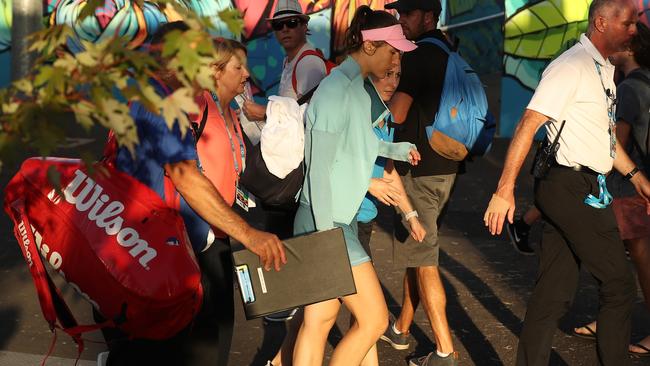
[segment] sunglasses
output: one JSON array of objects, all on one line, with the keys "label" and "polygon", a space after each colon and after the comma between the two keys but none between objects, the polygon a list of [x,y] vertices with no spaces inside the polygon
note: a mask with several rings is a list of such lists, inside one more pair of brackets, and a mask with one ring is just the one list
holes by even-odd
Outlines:
[{"label": "sunglasses", "polygon": [[290,29],[294,29],[303,22],[299,19],[295,18],[292,18],[287,20],[281,21],[273,21],[271,24],[272,29],[275,31],[280,31],[286,26]]}]

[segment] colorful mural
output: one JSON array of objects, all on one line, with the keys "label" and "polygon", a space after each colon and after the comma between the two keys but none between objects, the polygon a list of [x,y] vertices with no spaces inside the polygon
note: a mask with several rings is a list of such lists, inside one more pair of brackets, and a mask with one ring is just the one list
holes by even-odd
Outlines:
[{"label": "colorful mural", "polygon": [[[105,5],[97,10],[94,17],[90,17],[81,22],[76,22],[79,13],[89,0],[44,0],[45,16],[52,24],[67,24],[73,28],[78,38],[70,41],[69,46],[74,51],[79,51],[82,47],[79,40],[98,41],[117,34],[130,40],[129,46],[135,48],[141,46],[160,25],[166,22],[179,19],[178,14],[164,12],[151,2],[145,1],[141,7],[131,0],[106,0]],[[253,77],[258,95],[263,96],[273,94],[278,83],[282,65],[283,51],[273,35],[267,20],[276,4],[276,0],[185,0],[187,6],[202,16],[210,18],[215,26],[214,35],[235,38],[221,21],[218,16],[219,11],[229,8],[238,8],[243,13],[244,29],[242,35],[237,37],[249,47],[249,63],[253,72]],[[334,56],[342,40],[354,10],[360,5],[369,5],[376,9],[383,9],[386,0],[299,0],[304,12],[310,16],[310,42],[323,51],[327,57]],[[11,21],[11,0],[0,0],[0,65],[4,66],[0,72],[0,87],[7,84],[9,80]]]},{"label": "colorful mural", "polygon": [[11,19],[12,15],[11,10],[11,4],[10,0],[0,0],[0,87],[7,85],[10,81],[10,72],[11,58],[10,54],[11,40]]},{"label": "colorful mural", "polygon": [[473,68],[478,73],[483,75],[500,72],[503,46],[503,0],[456,0],[444,3],[440,24],[443,29],[447,29],[452,38],[458,40],[459,52]]},{"label": "colorful mural", "polygon": [[[545,0],[541,1],[519,0],[505,0],[504,50],[503,63],[503,76],[501,86],[501,113],[499,132],[501,136],[510,137],[518,121],[531,98],[543,71],[551,60],[565,50],[572,46],[587,28],[588,8],[592,0]],[[638,0],[638,9],[646,9],[642,18],[648,23],[650,0]]]}]

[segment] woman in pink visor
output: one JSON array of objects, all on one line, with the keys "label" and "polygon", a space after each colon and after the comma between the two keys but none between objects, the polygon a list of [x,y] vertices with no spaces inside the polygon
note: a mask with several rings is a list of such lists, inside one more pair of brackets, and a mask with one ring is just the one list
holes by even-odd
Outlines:
[{"label": "woman in pink visor", "polygon": [[306,114],[305,149],[306,176],[294,225],[294,235],[338,227],[343,230],[357,294],[305,306],[304,320],[297,337],[293,358],[294,366],[322,365],[327,336],[336,319],[342,302],[355,317],[356,321],[334,350],[329,365],[359,365],[387,327],[388,312],[379,281],[369,257],[359,242],[356,215],[367,191],[382,202],[397,206],[404,198],[389,180],[371,178],[374,163],[378,156],[417,164],[420,158],[414,145],[407,143],[392,143],[379,140],[373,131],[373,126],[381,122],[389,112],[375,88],[367,92],[363,82],[371,75],[381,78],[399,62],[400,52],[412,51],[416,46],[406,39],[396,19],[386,11],[374,11],[364,5],[357,9],[346,36],[347,59],[323,80],[312,98]]}]

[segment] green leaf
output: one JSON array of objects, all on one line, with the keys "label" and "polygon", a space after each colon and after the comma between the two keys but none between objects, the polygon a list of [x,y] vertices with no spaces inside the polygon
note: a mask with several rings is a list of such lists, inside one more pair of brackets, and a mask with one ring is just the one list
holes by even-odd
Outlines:
[{"label": "green leaf", "polygon": [[47,178],[57,192],[60,193],[61,187],[62,187],[61,182],[61,175],[54,165],[51,165],[47,170]]},{"label": "green leaf", "polygon": [[2,110],[3,114],[14,114],[18,109],[20,105],[20,103],[14,101],[14,102],[3,103],[2,106]]},{"label": "green leaf", "polygon": [[53,74],[54,70],[54,68],[50,66],[44,66],[40,68],[39,67],[38,73],[35,78],[34,81],[34,86],[38,87],[48,83]]},{"label": "green leaf", "polygon": [[13,86],[19,91],[27,95],[31,95],[33,91],[34,87],[31,81],[25,78],[13,82]]},{"label": "green leaf", "polygon": [[241,34],[243,29],[243,21],[241,12],[235,8],[229,8],[221,11],[217,14],[220,18],[226,25],[229,31],[235,35]]},{"label": "green leaf", "polygon": [[171,129],[176,121],[178,121],[183,137],[190,124],[186,114],[195,114],[199,113],[199,109],[194,100],[192,89],[185,87],[178,89],[164,99],[161,104],[162,115],[166,122],[167,126]]},{"label": "green leaf", "polygon": [[81,101],[81,102],[71,105],[71,108],[75,115],[76,121],[87,131],[91,129],[94,124],[94,120],[92,118],[96,106],[89,102],[85,101]]}]

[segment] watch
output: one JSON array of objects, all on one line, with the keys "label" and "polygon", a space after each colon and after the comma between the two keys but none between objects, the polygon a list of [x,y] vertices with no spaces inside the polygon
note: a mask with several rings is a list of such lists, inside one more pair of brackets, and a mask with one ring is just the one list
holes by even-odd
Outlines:
[{"label": "watch", "polygon": [[625,179],[628,180],[632,179],[632,178],[635,174],[639,172],[639,168],[637,167],[636,167],[633,169],[625,175]]}]

